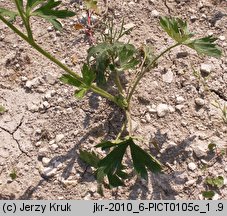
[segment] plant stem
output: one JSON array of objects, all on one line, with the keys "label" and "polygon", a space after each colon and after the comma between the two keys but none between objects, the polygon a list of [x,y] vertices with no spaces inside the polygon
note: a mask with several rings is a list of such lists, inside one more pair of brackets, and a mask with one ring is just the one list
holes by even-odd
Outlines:
[{"label": "plant stem", "polygon": [[120,94],[123,96],[123,87],[122,87],[118,72],[116,71],[114,71],[114,80]]},{"label": "plant stem", "polygon": [[128,127],[129,136],[132,136],[132,132],[133,134],[132,129],[132,125],[131,114],[130,105],[129,103],[126,111],[126,115],[127,119]]},{"label": "plant stem", "polygon": [[32,41],[33,41],[33,37],[29,22],[29,17],[27,13],[25,17],[25,15],[23,9],[24,8],[21,8],[17,0],[15,0],[15,3],[19,13],[25,26],[28,36],[28,38]]},{"label": "plant stem", "polygon": [[127,118],[126,120],[123,124],[121,128],[119,133],[118,134],[116,138],[116,140],[120,139],[121,136],[123,132],[126,128],[126,126],[127,122],[126,124]]},{"label": "plant stem", "polygon": [[[57,59],[49,53],[41,48],[34,40],[32,40],[23,33],[12,24],[5,19],[1,14],[0,16],[0,20],[1,20],[11,29],[22,38],[29,44],[39,52],[47,58],[53,62],[69,74],[71,75],[81,83],[86,85],[83,80],[79,75],[74,72],[64,64],[62,63]],[[117,99],[117,98],[110,94],[106,91],[98,87],[97,85],[93,84],[92,84],[90,88],[92,91],[108,99],[116,104],[122,108],[123,108],[122,106]]]},{"label": "plant stem", "polygon": [[127,99],[129,106],[130,104],[130,102],[133,94],[140,80],[142,79],[146,72],[148,72],[150,68],[154,66],[158,59],[164,55],[164,54],[177,46],[181,44],[182,43],[177,43],[169,47],[158,55],[159,56],[155,57],[153,61],[142,71],[136,79],[133,85],[131,90],[128,95]]}]

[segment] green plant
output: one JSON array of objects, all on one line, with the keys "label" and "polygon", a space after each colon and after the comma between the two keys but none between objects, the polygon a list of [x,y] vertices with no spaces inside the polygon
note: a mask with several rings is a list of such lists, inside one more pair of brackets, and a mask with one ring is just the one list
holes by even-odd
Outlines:
[{"label": "green plant", "polygon": [[218,145],[213,142],[212,141],[209,145],[208,143],[208,148],[211,153],[216,153],[216,155],[217,157],[222,156],[224,156],[226,153],[226,148],[225,147],[221,148],[217,146]]},{"label": "green plant", "polygon": [[[209,188],[214,189],[221,189],[219,188],[223,187],[224,183],[224,178],[222,176],[219,176],[215,177],[207,177],[205,180],[205,182]],[[203,191],[202,194],[204,198],[212,199],[214,197],[215,193],[215,191],[213,190],[209,190],[207,191]]]},{"label": "green plant", "polygon": [[11,173],[9,175],[13,181],[14,180],[17,178],[17,174],[15,169],[13,169]]},{"label": "green plant", "polygon": [[203,191],[202,194],[204,198],[212,199],[214,197],[215,193],[214,191]]},{"label": "green plant", "polygon": [[4,114],[2,113],[6,112],[6,110],[4,106],[0,105],[0,114]]},{"label": "green plant", "polygon": [[208,185],[216,188],[221,188],[224,184],[224,178],[222,176],[219,176],[215,177],[211,178],[213,177],[207,177],[205,181]]},{"label": "green plant", "polygon": [[[25,6],[22,0],[15,0],[15,4],[17,8],[16,12],[0,8],[0,18],[5,24],[26,41],[39,52],[56,64],[66,72],[61,78],[62,82],[76,87],[75,94],[76,98],[82,98],[88,91],[92,91],[106,98],[114,103],[124,111],[126,117],[121,129],[115,140],[101,142],[96,147],[108,151],[107,155],[103,158],[93,152],[84,151],[80,150],[80,158],[95,168],[96,177],[99,184],[99,191],[102,192],[102,185],[106,183],[106,178],[110,187],[120,186],[124,184],[124,180],[127,176],[126,167],[123,163],[123,159],[127,153],[128,148],[130,151],[130,155],[134,169],[138,175],[145,179],[147,178],[147,170],[155,173],[162,171],[163,165],[150,154],[140,147],[140,139],[135,136],[132,130],[131,109],[131,101],[141,79],[154,68],[158,65],[158,60],[175,47],[183,45],[194,49],[197,53],[215,57],[221,57],[221,50],[213,43],[217,40],[211,36],[198,39],[193,39],[194,34],[189,31],[187,23],[178,18],[172,18],[164,17],[160,18],[160,25],[175,42],[172,46],[168,47],[159,54],[155,54],[151,48],[145,45],[141,48],[136,48],[133,44],[122,42],[121,38],[128,33],[132,29],[124,30],[124,21],[119,29],[115,28],[113,20],[106,23],[106,31],[102,35],[102,41],[91,47],[88,51],[87,59],[82,68],[82,76],[80,76],[58,60],[52,55],[40,47],[34,40],[29,20],[31,16],[37,16],[43,18],[53,24],[55,28],[61,29],[61,25],[57,18],[66,18],[74,15],[74,13],[64,10],[57,10],[56,7],[60,5],[60,1],[48,0],[28,0]],[[130,80],[129,87],[125,88],[122,84],[121,76],[125,71],[130,69],[135,71],[133,80]],[[15,19],[18,15],[20,16],[28,34],[25,34],[10,22]],[[123,132],[128,133],[126,137]]]}]

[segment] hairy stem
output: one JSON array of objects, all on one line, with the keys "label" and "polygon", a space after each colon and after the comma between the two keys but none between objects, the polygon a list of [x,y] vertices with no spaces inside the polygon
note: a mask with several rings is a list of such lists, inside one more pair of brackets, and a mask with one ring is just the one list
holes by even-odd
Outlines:
[{"label": "hairy stem", "polygon": [[[74,72],[64,64],[62,63],[57,59],[49,53],[41,48],[34,40],[32,40],[23,33],[12,24],[5,19],[1,14],[0,16],[0,20],[1,20],[11,29],[22,38],[29,44],[39,52],[47,58],[53,62],[69,74],[71,75],[80,82],[86,85],[80,76]],[[122,108],[122,106],[117,99],[117,98],[110,94],[104,90],[98,87],[97,85],[93,84],[90,87],[92,91],[106,98],[115,103]]]},{"label": "hairy stem", "polygon": [[127,98],[128,104],[130,104],[131,99],[134,92],[138,84],[143,77],[144,77],[145,73],[147,73],[150,69],[150,68],[154,66],[158,59],[164,55],[164,54],[177,46],[181,44],[182,43],[177,43],[169,47],[158,55],[159,56],[155,57],[153,61],[139,74],[134,83],[131,90],[130,91]]}]

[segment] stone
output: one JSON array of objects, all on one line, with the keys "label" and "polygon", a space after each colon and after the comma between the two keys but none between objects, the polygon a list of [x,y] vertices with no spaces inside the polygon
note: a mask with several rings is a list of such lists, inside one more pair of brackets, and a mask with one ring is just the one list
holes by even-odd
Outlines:
[{"label": "stone", "polygon": [[54,151],[57,149],[58,149],[59,146],[56,144],[52,144],[50,147],[51,150]]},{"label": "stone", "polygon": [[42,105],[43,105],[43,107],[47,109],[50,108],[50,104],[46,101],[44,101]]},{"label": "stone", "polygon": [[159,117],[163,117],[169,112],[169,108],[167,104],[159,104],[156,109],[157,110],[157,114]]},{"label": "stone", "polygon": [[39,128],[38,127],[35,131],[36,136],[37,135],[40,135],[42,132],[43,131]]},{"label": "stone", "polygon": [[169,111],[171,113],[175,112],[175,108],[174,107],[170,105],[169,107],[168,105]]},{"label": "stone", "polygon": [[205,63],[201,64],[200,69],[202,76],[204,76],[204,77],[209,75],[210,74],[212,70],[212,66],[209,64],[203,64]]},{"label": "stone", "polygon": [[174,78],[173,73],[170,68],[169,70],[168,68],[168,71],[164,74],[162,76],[163,81],[167,83],[171,83],[173,80],[173,76]]},{"label": "stone", "polygon": [[194,22],[198,19],[197,18],[195,15],[192,15],[190,18],[191,21]]},{"label": "stone", "polygon": [[146,105],[147,112],[151,113],[152,114],[158,112],[156,110],[156,106],[152,106],[148,105],[147,107]]},{"label": "stone", "polygon": [[54,31],[52,30],[54,29],[53,26],[49,26],[47,29],[48,32]]},{"label": "stone", "polygon": [[197,169],[197,165],[195,163],[191,162],[188,164],[188,169],[192,171],[195,171],[193,170]]},{"label": "stone", "polygon": [[39,78],[35,78],[31,80],[28,80],[25,85],[26,88],[30,89],[34,87],[34,88],[39,87],[37,86],[41,83],[40,82]]},{"label": "stone", "polygon": [[201,163],[202,163],[206,165],[209,163],[205,160],[203,158],[202,160],[201,158]]},{"label": "stone", "polygon": [[222,41],[225,41],[226,37],[225,39],[225,36],[222,35],[218,38]]},{"label": "stone", "polygon": [[181,96],[177,96],[176,99],[176,104],[180,104],[184,102],[186,100]]},{"label": "stone", "polygon": [[53,74],[49,72],[49,74],[48,72],[45,76],[45,79],[49,84],[54,85],[56,83],[57,77],[53,75]]},{"label": "stone", "polygon": [[196,184],[196,179],[193,179],[188,181],[184,184],[187,186],[192,186],[195,182]]},{"label": "stone", "polygon": [[22,75],[21,80],[23,82],[25,82],[29,79],[27,77],[23,76]]},{"label": "stone", "polygon": [[126,24],[122,27],[126,30],[136,27],[135,26],[135,24],[131,22],[131,23]]},{"label": "stone", "polygon": [[46,167],[42,169],[41,170],[41,175],[43,175],[45,177],[53,177],[55,174],[56,176],[57,168],[55,168],[51,166],[50,167]]},{"label": "stone", "polygon": [[27,105],[27,109],[32,112],[38,112],[39,110],[39,106],[38,106],[34,104],[30,105],[31,104]]},{"label": "stone", "polygon": [[196,105],[201,106],[202,106],[206,103],[205,102],[202,98],[196,98],[195,101]]},{"label": "stone", "polygon": [[56,143],[60,143],[58,142],[62,141],[62,139],[66,136],[63,134],[59,134],[55,136],[57,137],[55,139]]},{"label": "stone", "polygon": [[212,200],[219,200],[220,197],[218,193],[215,193],[213,197],[212,196]]},{"label": "stone", "polygon": [[206,156],[207,154],[206,150],[201,146],[199,145],[195,146],[193,146],[193,152],[195,153],[196,157],[201,158]]},{"label": "stone", "polygon": [[181,111],[182,111],[182,110],[184,107],[184,105],[177,105],[175,106],[176,110]]},{"label": "stone", "polygon": [[43,142],[39,141],[34,144],[36,148],[37,147],[40,147],[42,143]]},{"label": "stone", "polygon": [[146,123],[146,119],[142,118],[141,119],[141,123]]},{"label": "stone", "polygon": [[45,147],[41,148],[38,150],[38,156],[46,156],[48,153],[48,149]]},{"label": "stone", "polygon": [[151,13],[152,17],[159,17],[160,13],[156,10],[152,10]]},{"label": "stone", "polygon": [[50,143],[48,144],[53,145],[55,143],[55,139],[54,139],[48,142]]},{"label": "stone", "polygon": [[149,122],[151,121],[151,117],[149,113],[146,113],[145,116],[146,122],[150,123]]},{"label": "stone", "polygon": [[44,165],[45,167],[48,166],[51,160],[52,159],[46,158],[48,157],[43,157],[42,160],[43,167]]}]

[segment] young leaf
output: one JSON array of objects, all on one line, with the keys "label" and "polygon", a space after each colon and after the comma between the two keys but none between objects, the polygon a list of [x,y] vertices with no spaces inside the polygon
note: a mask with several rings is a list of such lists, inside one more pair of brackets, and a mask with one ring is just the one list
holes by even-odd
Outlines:
[{"label": "young leaf", "polygon": [[153,157],[138,146],[131,140],[130,146],[132,159],[133,161],[133,165],[136,171],[142,178],[147,179],[147,172],[146,168],[150,170],[152,172],[157,173],[155,172],[160,172],[162,168],[160,163]]},{"label": "young leaf", "polygon": [[16,170],[13,170],[9,175],[13,181],[14,180],[18,177],[17,176]]},{"label": "young leaf", "polygon": [[61,24],[57,19],[58,18],[65,18],[74,16],[75,14],[74,12],[66,10],[61,10],[53,9],[56,7],[60,5],[61,3],[61,1],[48,0],[48,1],[39,8],[32,12],[31,15],[34,16],[38,16],[42,18],[43,18],[51,23],[57,30],[61,30],[62,29],[62,25]]},{"label": "young leaf", "polygon": [[219,176],[215,178],[207,177],[206,179],[206,183],[214,187],[221,188],[224,184],[224,178],[221,176]]},{"label": "young leaf", "polygon": [[215,194],[214,191],[203,191],[202,194],[204,198],[212,199]]},{"label": "young leaf", "polygon": [[210,152],[214,152],[215,149],[217,149],[217,145],[214,143],[210,143],[208,146],[208,148]]},{"label": "young leaf", "polygon": [[122,71],[134,68],[139,62],[134,56],[136,54],[136,50],[134,46],[130,44],[127,44],[122,47],[119,48],[118,52],[119,64],[119,68],[118,70]]},{"label": "young leaf", "polygon": [[100,159],[97,154],[96,155],[93,151],[91,152],[80,150],[80,152],[79,156],[81,160],[82,160],[89,165],[95,168],[98,168],[98,164],[100,160]]},{"label": "young leaf", "polygon": [[4,108],[1,104],[0,107],[0,114],[2,114],[6,111],[5,106]]},{"label": "young leaf", "polygon": [[11,21],[10,22],[15,20],[15,19],[18,14],[17,12],[12,11],[2,8],[0,8],[0,15],[4,16],[9,17],[9,20],[7,21]]},{"label": "young leaf", "polygon": [[97,1],[91,0],[85,0],[85,5],[88,10],[92,9],[93,10],[96,12],[98,12]]},{"label": "young leaf", "polygon": [[[88,50],[88,54],[87,59],[88,64],[92,65],[96,73],[96,81],[98,86],[102,86],[102,85],[106,84],[105,72],[110,63],[110,59],[109,52],[111,48],[111,45],[105,42],[92,47]],[[92,60],[91,62],[91,57],[94,57],[95,60]]]},{"label": "young leaf", "polygon": [[30,11],[34,8],[41,3],[42,3],[46,0],[27,0],[26,9],[26,11]]},{"label": "young leaf", "polygon": [[60,81],[61,81],[66,84],[74,86],[79,87],[83,84],[80,82],[72,76],[68,74],[64,74],[60,77]]},{"label": "young leaf", "polygon": [[203,54],[205,55],[214,57],[219,58],[221,57],[222,53],[220,49],[214,43],[217,39],[212,36],[207,36],[209,37],[206,37],[198,39],[186,41],[185,45],[186,45],[193,49],[197,51],[198,54]]},{"label": "young leaf", "polygon": [[160,24],[162,28],[166,31],[169,36],[179,43],[181,43],[189,39],[193,36],[193,33],[190,33],[188,29],[187,22],[185,22],[182,20],[178,18],[172,18],[164,17],[160,17]]}]

